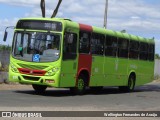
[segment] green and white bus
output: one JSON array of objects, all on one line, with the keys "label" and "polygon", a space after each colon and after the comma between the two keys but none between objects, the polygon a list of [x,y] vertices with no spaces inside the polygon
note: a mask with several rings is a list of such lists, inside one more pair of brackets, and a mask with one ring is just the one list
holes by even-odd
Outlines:
[{"label": "green and white bus", "polygon": [[[12,46],[12,51],[10,56],[9,75],[9,81],[14,82],[18,82],[24,84],[31,84],[36,92],[43,92],[47,87],[64,88],[68,88],[77,94],[83,94],[88,87],[96,89],[101,88],[105,86],[117,86],[120,90],[129,91],[133,91],[135,86],[143,85],[152,81],[154,74],[154,63],[155,43],[153,39],[148,39],[137,36],[132,35],[125,33],[119,32],[82,24],[72,21],[68,19],[56,18],[25,18],[19,20],[14,30],[14,34]],[[5,37],[5,39],[7,35],[7,31]]]}]

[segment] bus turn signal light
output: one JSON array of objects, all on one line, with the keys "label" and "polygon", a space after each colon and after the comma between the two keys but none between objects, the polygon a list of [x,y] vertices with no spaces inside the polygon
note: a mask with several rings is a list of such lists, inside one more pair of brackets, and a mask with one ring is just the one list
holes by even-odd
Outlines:
[{"label": "bus turn signal light", "polygon": [[50,80],[46,79],[46,81],[45,79],[46,83],[55,83],[55,80]]}]

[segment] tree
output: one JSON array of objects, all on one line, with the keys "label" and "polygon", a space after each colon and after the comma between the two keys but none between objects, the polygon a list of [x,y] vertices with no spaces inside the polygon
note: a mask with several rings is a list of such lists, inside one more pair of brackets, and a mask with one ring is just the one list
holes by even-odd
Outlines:
[{"label": "tree", "polygon": [[155,59],[160,59],[160,55],[156,53],[155,55]]}]

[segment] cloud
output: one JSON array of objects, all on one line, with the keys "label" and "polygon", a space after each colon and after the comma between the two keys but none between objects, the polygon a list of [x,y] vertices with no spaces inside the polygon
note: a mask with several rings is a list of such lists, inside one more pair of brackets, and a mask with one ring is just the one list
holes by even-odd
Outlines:
[{"label": "cloud", "polygon": [[38,5],[40,0],[0,0],[1,3],[10,4],[10,5],[23,6],[33,7],[37,5],[37,3]]},{"label": "cloud", "polygon": [[[160,17],[159,10],[160,12],[160,7],[156,7],[157,5],[148,3],[144,0],[109,0],[108,17],[108,25],[109,29],[115,29],[113,30],[122,29],[126,29],[129,31],[138,30],[136,29],[143,31],[143,30],[152,31],[160,30],[160,26],[158,20],[159,22]],[[101,27],[103,26],[103,20],[105,5],[105,0],[98,0],[100,1],[94,0],[80,0],[82,1],[76,0],[63,0],[61,5],[57,16],[60,17],[70,18],[71,20],[79,22],[84,23]],[[24,16],[21,17],[41,17],[41,11],[39,6],[40,4],[40,0],[0,0],[0,3],[4,3],[13,5],[26,6],[32,7],[30,13],[24,13]],[[58,0],[50,1],[52,0],[46,0],[46,14],[48,18],[52,15],[53,11],[57,4]]]},{"label": "cloud", "polygon": [[0,31],[0,35],[3,35],[4,32],[2,31]]},{"label": "cloud", "polygon": [[[160,38],[158,37],[160,29],[160,23],[159,25],[160,15],[159,13],[160,9],[160,1],[155,2],[151,2],[144,0],[109,0],[108,15],[108,29],[117,30],[119,31],[125,29],[128,33],[132,33],[138,35],[147,37],[151,38],[151,37],[155,36],[157,41],[159,42]],[[103,27],[104,12],[105,6],[105,0],[63,0],[58,13],[56,17],[68,18],[73,20],[74,21],[82,23],[96,26],[101,27]],[[11,4],[9,5],[20,6],[25,6],[29,7],[30,11],[30,12],[26,13],[25,12],[23,17],[41,17],[40,2],[40,0],[0,0],[0,3]],[[46,16],[49,17],[52,15],[53,11],[57,4],[58,0],[46,0]],[[0,25],[3,26],[11,25],[15,25],[18,19],[14,20],[4,18],[0,20]]]},{"label": "cloud", "polygon": [[2,19],[0,19],[0,24],[1,28],[3,28],[9,26],[15,26],[19,18],[16,18],[16,17],[12,19],[6,19],[8,18]]}]

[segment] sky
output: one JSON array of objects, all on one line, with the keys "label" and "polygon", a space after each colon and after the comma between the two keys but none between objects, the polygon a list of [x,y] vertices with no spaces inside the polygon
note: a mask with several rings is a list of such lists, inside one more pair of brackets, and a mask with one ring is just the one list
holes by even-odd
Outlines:
[{"label": "sky", "polygon": [[[117,31],[125,30],[128,32],[127,33],[136,35],[147,38],[155,38],[156,46],[156,53],[160,54],[160,0],[107,0],[109,1],[108,6],[107,29],[109,29]],[[105,3],[106,0],[62,0],[62,3],[59,9],[58,13],[56,17],[67,18],[77,22],[95,26],[99,27],[103,27]],[[41,17],[40,2],[40,0],[0,0],[0,44],[12,45],[13,30],[8,30],[9,34],[8,38],[6,43],[3,42],[3,39],[5,27],[10,26],[15,26],[17,21],[21,18],[32,17]],[[46,17],[50,17],[52,14],[58,2],[58,0],[46,0]]]}]

